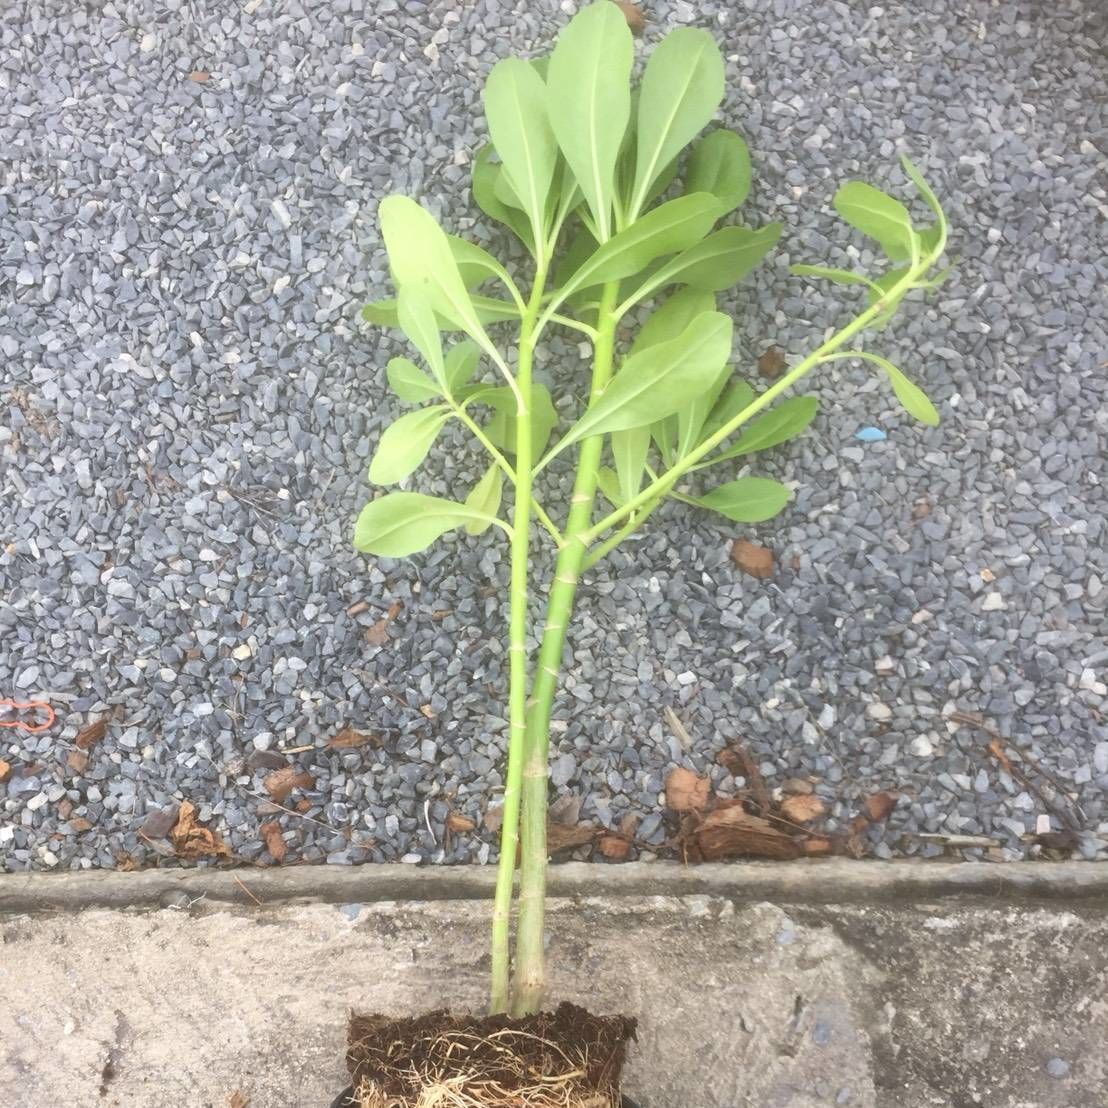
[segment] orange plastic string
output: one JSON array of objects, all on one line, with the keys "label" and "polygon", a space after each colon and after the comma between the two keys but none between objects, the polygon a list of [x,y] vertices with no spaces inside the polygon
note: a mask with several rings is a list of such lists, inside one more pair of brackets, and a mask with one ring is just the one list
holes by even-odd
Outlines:
[{"label": "orange plastic string", "polygon": [[16,728],[32,733],[36,733],[44,731],[51,727],[55,721],[55,713],[53,709],[48,703],[41,701],[18,702],[7,698],[0,698],[0,708],[8,707],[17,712],[26,711],[37,711],[45,714],[45,721],[38,723],[32,723],[22,719],[0,720],[0,728]]}]

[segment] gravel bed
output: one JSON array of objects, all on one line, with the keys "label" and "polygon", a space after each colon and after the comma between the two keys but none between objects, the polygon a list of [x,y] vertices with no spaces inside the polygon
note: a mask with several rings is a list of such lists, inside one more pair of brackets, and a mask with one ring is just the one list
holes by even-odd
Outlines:
[{"label": "gravel bed", "polygon": [[[270,862],[258,825],[278,822],[288,862],[488,862],[497,851],[480,818],[498,796],[504,736],[506,550],[493,538],[451,537],[417,559],[372,562],[350,549],[351,520],[370,492],[364,469],[381,426],[394,415],[383,372],[397,342],[356,322],[359,304],[388,292],[375,203],[390,190],[426,199],[452,229],[501,244],[468,200],[469,160],[483,138],[478,95],[486,69],[505,53],[545,51],[573,4],[500,0],[245,3],[163,0],[85,6],[31,1],[10,8],[0,36],[0,590],[0,696],[49,699],[59,723],[39,735],[0,730],[0,755],[14,770],[0,790],[0,866],[10,870],[164,863],[175,805],[186,799],[240,859]],[[851,296],[787,276],[789,262],[858,263],[872,259],[828,207],[835,184],[853,175],[898,189],[897,151],[911,151],[949,207],[958,264],[946,286],[870,342],[916,376],[940,405],[940,428],[910,426],[883,385],[858,367],[822,372],[812,386],[823,402],[813,431],[760,468],[797,486],[791,508],[773,525],[744,529],[672,506],[646,535],[589,574],[554,728],[553,788],[582,801],[581,817],[609,825],[636,811],[647,844],[665,837],[658,794],[670,766],[709,770],[723,793],[739,786],[713,759],[732,737],[744,737],[770,785],[810,776],[838,827],[878,788],[905,794],[875,847],[880,857],[938,851],[918,834],[988,835],[1003,844],[992,857],[1021,858],[1044,804],[984,753],[985,736],[947,726],[944,711],[977,710],[1066,787],[1090,858],[1108,831],[1108,536],[1105,485],[1108,342],[1106,20],[1092,1],[936,0],[931,3],[650,2],[647,42],[680,23],[711,27],[729,58],[724,120],[749,138],[758,175],[745,218],[785,220],[783,248],[733,299],[741,366],[772,344],[799,356],[850,312]],[[738,573],[728,554],[736,536],[771,545],[779,568],[766,582]],[[479,461],[459,437],[451,470],[432,466],[419,487],[459,495]],[[312,780],[273,810],[263,784],[287,751]],[[323,744],[344,726],[374,733],[379,743],[338,751]],[[105,738],[71,759],[76,733],[112,711]],[[584,370],[576,349],[550,344],[562,374]],[[477,821],[478,831],[444,836],[450,809]],[[668,705],[692,738],[687,749],[665,723]],[[886,431],[885,442],[857,441],[866,424]],[[394,609],[379,646],[366,637]]]}]

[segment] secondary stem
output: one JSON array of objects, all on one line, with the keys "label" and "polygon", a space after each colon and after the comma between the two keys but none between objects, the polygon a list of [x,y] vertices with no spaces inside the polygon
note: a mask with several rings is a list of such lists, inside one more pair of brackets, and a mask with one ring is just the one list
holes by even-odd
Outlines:
[{"label": "secondary stem", "polygon": [[[644,505],[666,495],[681,477],[726,440],[743,424],[774,401],[780,395],[842,346],[855,334],[864,328],[884,310],[885,301],[878,300],[799,363],[725,425],[682,458],[677,464],[654,480],[641,491],[590,528],[583,540],[589,545],[607,530],[621,523]],[[887,292],[886,299],[891,299],[913,286],[918,277],[932,264],[942,247],[941,241],[938,249],[907,271],[902,279]]]},{"label": "secondary stem", "polygon": [[[598,435],[581,443],[572,499],[565,529],[565,542],[557,559],[554,579],[549,590],[546,621],[530,699],[523,776],[522,844],[515,991],[511,1011],[518,1016],[539,1011],[544,987],[544,933],[547,849],[546,834],[550,718],[566,635],[587,545],[585,539],[592,517],[603,438]],[[589,403],[594,403],[608,385],[612,372],[616,318],[613,312],[619,284],[605,285],[599,306],[593,372]]]},{"label": "secondary stem", "polygon": [[492,924],[490,1006],[492,1015],[508,1011],[510,984],[510,921],[514,874],[518,845],[522,777],[525,754],[528,673],[526,647],[530,521],[532,509],[533,449],[531,415],[532,393],[532,369],[536,325],[546,272],[540,266],[521,325],[517,374],[518,396],[516,427],[515,495],[511,549],[511,577],[509,631],[509,733],[500,847]]}]

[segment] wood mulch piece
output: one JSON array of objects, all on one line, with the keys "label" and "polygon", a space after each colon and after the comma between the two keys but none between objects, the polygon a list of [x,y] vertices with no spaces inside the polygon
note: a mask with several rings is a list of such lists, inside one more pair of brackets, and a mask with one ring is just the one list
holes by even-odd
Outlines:
[{"label": "wood mulch piece", "polygon": [[579,1007],[564,1002],[554,1011],[526,1017],[454,1015],[444,1010],[398,1020],[378,1015],[352,1015],[348,1030],[347,1063],[358,1102],[365,1108],[408,1108],[433,1102],[435,1089],[450,1090],[448,1103],[476,1108],[618,1108],[620,1078],[628,1042],[635,1038],[636,1020],[621,1016],[598,1017]]}]

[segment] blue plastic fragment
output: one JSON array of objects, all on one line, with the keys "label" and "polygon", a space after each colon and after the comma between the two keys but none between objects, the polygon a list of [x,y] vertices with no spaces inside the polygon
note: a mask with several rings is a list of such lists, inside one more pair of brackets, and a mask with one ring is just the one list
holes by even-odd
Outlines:
[{"label": "blue plastic fragment", "polygon": [[868,443],[883,441],[887,439],[887,434],[883,430],[870,426],[859,429],[854,436],[857,440]]}]

